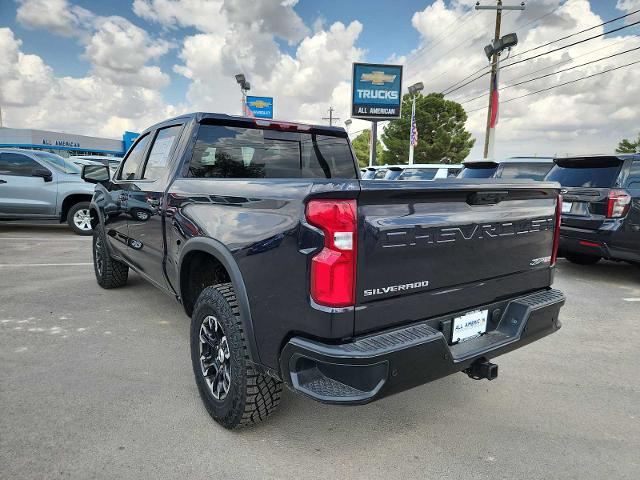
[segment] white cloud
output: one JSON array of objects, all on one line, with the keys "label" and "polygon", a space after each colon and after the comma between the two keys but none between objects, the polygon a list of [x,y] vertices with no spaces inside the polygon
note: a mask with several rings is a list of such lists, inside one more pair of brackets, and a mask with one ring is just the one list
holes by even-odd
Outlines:
[{"label": "white cloud", "polygon": [[152,88],[160,88],[166,86],[171,79],[156,66],[146,66],[147,62],[154,60],[165,54],[171,47],[168,42],[150,38],[147,32],[121,17],[108,17],[99,19],[96,23],[96,31],[86,43],[85,56],[92,62],[96,76],[103,76],[118,84],[142,86]]},{"label": "white cloud", "polygon": [[640,0],[618,0],[616,6],[617,9],[622,10],[628,13],[640,9]]},{"label": "white cloud", "polygon": [[[619,139],[637,134],[637,109],[629,107],[637,103],[640,86],[635,80],[638,70],[631,67],[501,105],[496,146],[496,155],[585,153],[613,151]],[[422,47],[408,55],[405,86],[419,79],[425,83],[426,90],[440,92],[488,63],[480,46],[490,42],[496,17],[493,12],[471,11],[469,3],[455,0],[448,6],[439,0],[413,16],[412,23],[422,36]],[[525,12],[504,13],[501,32],[517,32],[521,42],[513,51],[514,61],[604,32],[603,27],[518,57],[517,53],[608,20],[594,13],[588,0],[542,0],[538,2],[528,2]],[[623,51],[640,45],[640,36],[622,31],[625,36],[599,38],[502,70],[500,80],[501,86],[536,77]],[[595,73],[639,59],[636,52],[619,56],[526,84],[500,91],[502,101]],[[468,111],[481,109],[470,114],[467,126],[477,140],[471,157],[480,157],[483,146],[487,99],[483,97],[463,105]],[[486,76],[446,97],[454,100],[463,101],[487,92],[489,80]],[[449,36],[443,36],[441,27],[452,21],[459,27]],[[617,7],[631,11],[637,0],[619,0]],[[611,24],[607,29],[614,28],[621,24]],[[565,64],[553,66],[563,60]]]},{"label": "white cloud", "polygon": [[223,0],[133,0],[133,10],[135,14],[146,20],[159,23],[168,28],[185,27],[194,27],[203,32],[225,32],[227,28],[226,15],[221,12]]},{"label": "white cloud", "polygon": [[37,105],[49,89],[53,76],[52,69],[45,65],[41,58],[35,55],[25,55],[20,49],[22,42],[16,38],[10,28],[0,28],[0,84],[2,88],[0,92],[0,99],[4,107],[17,107]]},{"label": "white cloud", "polygon": [[69,4],[68,0],[19,0],[19,5],[17,11],[17,20],[26,27],[32,29],[44,29],[60,35],[69,37],[81,35],[88,25],[93,21],[94,15],[89,11],[79,6]]},{"label": "white cloud", "polygon": [[159,92],[155,89],[118,85],[98,75],[78,78],[56,77],[51,68],[47,66],[39,56],[21,52],[21,43],[9,28],[0,28],[0,95],[4,109],[3,116],[6,125],[14,127],[51,129],[89,135],[101,135],[118,138],[122,135],[123,127],[135,130],[142,129],[151,124],[178,113],[178,108],[166,104]]},{"label": "white cloud", "polygon": [[[138,0],[133,9],[144,18],[153,19],[170,28],[177,24],[199,28],[201,33],[185,37],[179,56],[182,63],[174,66],[174,71],[192,81],[187,92],[187,100],[194,110],[210,110],[236,113],[240,112],[240,93],[233,75],[243,71],[252,85],[252,93],[259,95],[271,95],[275,96],[275,115],[280,118],[318,122],[331,104],[340,109],[337,115],[348,119],[349,93],[341,85],[350,79],[352,62],[364,58],[364,51],[355,45],[363,27],[357,20],[346,26],[338,21],[326,29],[321,21],[315,23],[312,34],[292,8],[297,2],[268,1],[251,3],[228,0],[219,8],[222,15],[221,24],[228,28],[212,31],[207,27],[201,27],[193,18],[168,14],[170,9],[176,10],[181,3],[187,11],[187,1]],[[292,56],[280,50],[275,38],[297,43],[296,53]]]},{"label": "white cloud", "polygon": [[151,37],[148,32],[122,17],[118,16],[101,17],[66,0],[19,0],[16,19],[27,28],[44,30],[57,35],[76,38],[85,48],[84,58],[91,62],[93,74],[118,85],[137,86],[149,88],[162,88],[170,83],[170,77],[158,67],[146,64],[166,54],[171,47],[169,43],[161,39]]}]

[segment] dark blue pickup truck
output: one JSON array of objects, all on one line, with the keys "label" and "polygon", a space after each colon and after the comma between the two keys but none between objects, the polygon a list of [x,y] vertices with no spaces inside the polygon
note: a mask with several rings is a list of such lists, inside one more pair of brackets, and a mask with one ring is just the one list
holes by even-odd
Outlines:
[{"label": "dark blue pickup truck", "polygon": [[93,254],[97,281],[104,289],[125,286],[129,268],[178,300],[191,318],[191,356],[197,385],[207,410],[223,427],[232,428],[265,419],[279,403],[282,384],[313,399],[332,404],[363,404],[462,370],[474,379],[497,377],[497,366],[488,360],[554,332],[561,326],[558,317],[565,296],[551,287],[558,243],[559,201],[557,183],[495,180],[448,179],[431,182],[361,181],[349,139],[343,129],[198,113],[167,120],[144,131],[111,180],[101,166],[85,166],[82,177],[97,184],[91,207],[94,230]]}]

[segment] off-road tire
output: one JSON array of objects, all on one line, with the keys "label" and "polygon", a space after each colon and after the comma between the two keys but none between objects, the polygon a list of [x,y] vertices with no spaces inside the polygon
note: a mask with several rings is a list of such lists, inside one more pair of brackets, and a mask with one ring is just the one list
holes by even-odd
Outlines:
[{"label": "off-road tire", "polygon": [[[66,219],[67,223],[73,232],[79,235],[86,236],[92,235],[93,231],[92,229],[84,229],[80,228],[76,225],[74,221],[74,217],[78,211],[85,211],[88,216],[90,211],[90,202],[79,202],[73,205],[72,205],[67,214],[67,218]],[[87,218],[88,223],[88,217]]]},{"label": "off-road tire", "polygon": [[[206,409],[213,419],[225,428],[230,429],[254,424],[264,420],[275,411],[280,401],[283,382],[269,376],[258,373],[250,364],[247,348],[234,289],[231,282],[207,287],[200,293],[193,310],[190,335],[191,354],[194,373],[199,392]],[[200,361],[200,327],[207,316],[214,316],[222,327],[229,347],[230,373],[231,380],[228,394],[222,399],[215,398],[205,380]]]},{"label": "off-road tire", "polygon": [[[92,249],[94,270],[97,282],[102,288],[109,289],[121,287],[127,283],[129,267],[125,264],[114,259],[109,254],[106,245],[106,237],[102,225],[98,224],[93,230],[93,236]],[[101,250],[102,256],[102,266],[99,265],[98,250]]]},{"label": "off-road tire", "polygon": [[602,259],[598,256],[587,255],[578,253],[565,253],[564,257],[570,262],[575,264],[582,265],[591,265],[596,263]]}]

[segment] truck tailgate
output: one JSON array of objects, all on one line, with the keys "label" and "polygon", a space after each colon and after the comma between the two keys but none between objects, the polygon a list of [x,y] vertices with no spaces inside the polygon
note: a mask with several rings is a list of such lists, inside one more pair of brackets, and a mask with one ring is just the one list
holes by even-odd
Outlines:
[{"label": "truck tailgate", "polygon": [[557,183],[510,182],[501,180],[484,181],[452,179],[433,182],[384,182],[362,181],[358,204],[358,258],[356,282],[355,334],[467,309],[537,289],[548,287],[551,282],[550,258],[552,251],[557,192]]}]

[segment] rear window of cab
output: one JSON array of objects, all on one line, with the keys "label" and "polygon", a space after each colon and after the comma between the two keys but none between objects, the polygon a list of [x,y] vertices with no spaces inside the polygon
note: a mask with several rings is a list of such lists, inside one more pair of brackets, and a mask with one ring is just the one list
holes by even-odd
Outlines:
[{"label": "rear window of cab", "polygon": [[266,129],[204,124],[199,127],[196,142],[186,176],[193,178],[334,178],[353,179],[358,178],[355,164],[347,138],[303,132],[294,132]]}]

